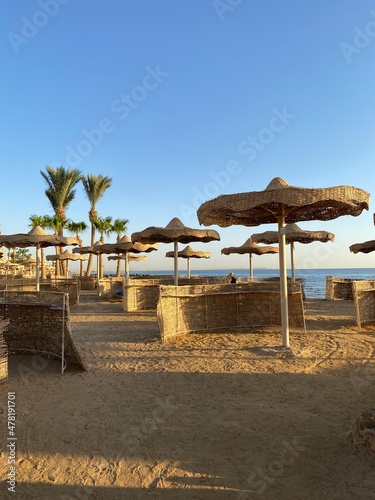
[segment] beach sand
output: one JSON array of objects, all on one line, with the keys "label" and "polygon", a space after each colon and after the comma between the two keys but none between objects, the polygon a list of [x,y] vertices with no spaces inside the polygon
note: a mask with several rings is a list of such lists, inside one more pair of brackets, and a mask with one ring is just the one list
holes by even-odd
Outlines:
[{"label": "beach sand", "polygon": [[[346,436],[353,422],[364,411],[375,406],[375,329],[369,327],[359,333],[355,325],[353,303],[348,301],[305,300],[307,333],[292,330],[290,340],[293,355],[285,355],[280,348],[281,332],[275,331],[192,334],[165,345],[160,342],[155,312],[123,314],[121,303],[100,301],[86,295],[78,306],[71,307],[72,335],[87,369],[85,373],[69,367],[61,377],[59,360],[46,360],[38,355],[11,355],[9,361],[9,379],[1,385],[1,412],[2,444],[7,443],[6,415],[7,391],[14,391],[16,408],[16,493],[6,493],[7,485],[3,482],[0,497],[22,499],[217,499],[375,499],[375,467],[353,449]],[[4,445],[0,457],[2,479],[9,473],[9,449]]]}]

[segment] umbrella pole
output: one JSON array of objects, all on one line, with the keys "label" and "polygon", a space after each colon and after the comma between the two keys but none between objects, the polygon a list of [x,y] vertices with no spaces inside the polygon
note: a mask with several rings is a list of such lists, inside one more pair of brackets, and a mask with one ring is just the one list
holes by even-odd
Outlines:
[{"label": "umbrella pole", "polygon": [[97,295],[99,298],[99,273],[100,265],[99,258],[99,254],[97,254]]},{"label": "umbrella pole", "polygon": [[125,279],[129,279],[129,265],[128,256],[128,252],[125,252]]},{"label": "umbrella pole", "polygon": [[36,248],[36,291],[39,292],[39,256],[39,245],[37,245]]},{"label": "umbrella pole", "polygon": [[250,275],[250,280],[253,281],[253,260],[252,256],[253,257],[252,253],[249,253],[249,265],[250,273],[249,277]]},{"label": "umbrella pole", "polygon": [[286,248],[285,225],[285,215],[281,215],[277,217],[278,221],[279,254],[280,282],[281,306],[282,335],[282,347],[289,347],[289,331],[288,308],[288,294],[287,283],[286,260]]},{"label": "umbrella pole", "polygon": [[174,242],[174,285],[177,286],[178,286],[178,244],[176,240]]},{"label": "umbrella pole", "polygon": [[190,258],[187,258],[187,278],[190,279]]},{"label": "umbrella pole", "polygon": [[294,284],[295,280],[295,256],[294,247],[294,243],[292,240],[291,244],[291,248],[290,246],[291,252],[291,266],[292,280],[291,280]]}]

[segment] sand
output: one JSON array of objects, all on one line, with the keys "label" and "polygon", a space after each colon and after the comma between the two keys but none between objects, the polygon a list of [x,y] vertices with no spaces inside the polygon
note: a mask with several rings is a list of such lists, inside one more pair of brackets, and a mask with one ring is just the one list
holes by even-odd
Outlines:
[{"label": "sand", "polygon": [[155,313],[123,313],[119,302],[102,302],[86,295],[78,306],[71,307],[72,336],[88,370],[82,372],[71,367],[61,377],[59,360],[46,360],[38,355],[10,355],[9,379],[1,385],[1,425],[2,431],[1,474],[4,482],[9,472],[6,409],[8,390],[15,393],[16,421],[15,493],[7,492],[7,484],[2,482],[0,497],[22,499],[235,499],[375,499],[375,467],[348,442],[347,435],[354,420],[364,411],[375,406],[375,329],[369,327],[361,332],[355,327],[353,303],[348,301],[331,302],[309,299],[305,301],[307,332],[291,331],[291,354],[280,349],[281,333],[277,331],[192,334],[167,345],[161,344]]}]

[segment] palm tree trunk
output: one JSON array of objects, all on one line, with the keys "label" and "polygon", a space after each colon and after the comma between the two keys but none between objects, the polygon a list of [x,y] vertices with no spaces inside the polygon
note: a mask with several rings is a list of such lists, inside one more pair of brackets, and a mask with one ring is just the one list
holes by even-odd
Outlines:
[{"label": "palm tree trunk", "polygon": [[40,251],[41,255],[40,261],[41,269],[41,278],[42,280],[46,279],[45,263],[44,254],[44,248],[42,247]]},{"label": "palm tree trunk", "polygon": [[[89,257],[86,270],[86,276],[90,276],[93,263],[93,259],[94,255],[93,254],[89,254]],[[95,233],[96,229],[92,221],[91,223],[91,245],[94,245],[95,241]]]},{"label": "palm tree trunk", "polygon": [[[121,275],[121,261],[122,263],[121,259],[118,259],[117,262],[117,266],[116,277],[118,277],[118,279]],[[119,255],[118,256],[119,258]]]}]

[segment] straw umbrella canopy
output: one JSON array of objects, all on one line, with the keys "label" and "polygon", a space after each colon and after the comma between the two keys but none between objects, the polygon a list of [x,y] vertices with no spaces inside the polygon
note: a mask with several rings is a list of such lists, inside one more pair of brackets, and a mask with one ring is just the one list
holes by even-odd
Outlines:
[{"label": "straw umbrella canopy", "polygon": [[242,254],[249,254],[249,274],[251,281],[253,278],[253,266],[252,264],[253,254],[259,255],[270,254],[275,254],[279,252],[279,250],[277,247],[269,246],[261,246],[256,243],[252,241],[252,238],[248,238],[244,244],[238,247],[227,247],[222,249],[221,253],[225,255],[229,255],[233,253]]},{"label": "straw umbrella canopy", "polygon": [[104,245],[99,240],[92,245],[73,248],[72,253],[75,254],[82,254],[80,255],[88,254],[92,254],[97,256],[97,280],[99,280],[99,261],[98,257],[101,252],[101,247]]},{"label": "straw umbrella canopy", "polygon": [[21,265],[27,267],[25,266],[29,266],[29,273],[31,277],[33,267],[36,268],[36,260],[34,257],[30,256],[28,258],[20,262]]},{"label": "straw umbrella canopy", "polygon": [[[108,256],[108,260],[112,260],[117,261],[124,260],[126,264],[127,263],[132,262],[137,262],[142,261],[147,259],[147,255],[134,255],[127,252],[126,254],[116,255],[110,255]],[[129,277],[129,269],[127,265],[127,269],[125,271],[125,276],[127,272],[127,280]]]},{"label": "straw umbrella canopy", "polygon": [[362,243],[358,243],[354,244],[349,247],[350,251],[355,254],[360,253],[366,253],[364,254],[370,253],[375,250],[375,240],[370,240]]},{"label": "straw umbrella canopy", "polygon": [[271,181],[265,190],[226,195],[222,195],[201,205],[197,212],[199,222],[206,226],[215,224],[221,227],[228,227],[232,225],[257,226],[262,224],[278,222],[279,259],[282,330],[282,346],[289,347],[289,330],[287,285],[285,243],[285,224],[313,220],[329,220],[337,218],[343,215],[359,216],[364,209],[368,210],[370,194],[363,190],[350,186],[338,186],[326,188],[305,188],[292,186],[282,178],[278,177]]},{"label": "straw umbrella canopy", "polygon": [[152,226],[147,228],[140,232],[133,233],[131,237],[133,242],[139,242],[145,244],[160,243],[173,243],[174,247],[174,284],[178,286],[178,243],[187,244],[193,242],[208,242],[221,239],[217,231],[213,230],[209,230],[195,229],[187,227],[177,218],[173,218],[166,227],[158,227]]},{"label": "straw umbrella canopy", "polygon": [[[292,282],[295,282],[295,268],[294,243],[297,242],[307,244],[317,241],[325,243],[329,241],[334,241],[334,234],[326,231],[309,231],[301,229],[296,223],[290,223],[285,225],[285,234],[286,244],[290,244],[291,256],[291,260]],[[253,242],[270,244],[278,242],[278,231],[267,231],[262,233],[256,233],[251,236]]]},{"label": "straw umbrella canopy", "polygon": [[36,247],[36,290],[39,291],[39,249],[51,246],[60,247],[79,244],[77,237],[64,237],[56,235],[52,235],[45,232],[44,229],[39,226],[35,226],[27,233],[21,233],[10,235],[4,235],[0,234],[0,245],[6,246],[8,248],[21,248]]},{"label": "straw umbrella canopy", "polygon": [[[144,244],[137,242],[133,242],[129,236],[125,235],[118,242],[112,243],[104,243],[101,248],[101,252],[110,254],[113,253],[121,254],[125,257],[121,260],[125,260],[125,278],[128,279],[129,277],[129,260],[135,260],[133,259],[128,259],[127,256],[131,253],[149,253],[158,249],[157,244]],[[114,258],[109,260],[115,260]]]},{"label": "straw umbrella canopy", "polygon": [[[182,250],[178,252],[178,256],[179,258],[183,258],[187,260],[187,276],[190,280],[190,259],[193,258],[199,259],[202,258],[208,259],[211,255],[210,252],[206,252],[194,250],[191,246],[188,245]],[[166,253],[166,257],[173,257],[174,259],[174,253],[175,252],[171,251]]]},{"label": "straw umbrella canopy", "polygon": [[[70,250],[66,250],[60,254],[48,255],[46,256],[46,260],[53,261],[65,261],[68,263],[69,260],[74,261],[80,260],[81,261],[86,260],[89,258],[85,255],[81,255],[68,251]],[[68,265],[66,265],[65,274],[66,272],[66,278],[68,275]]]}]

